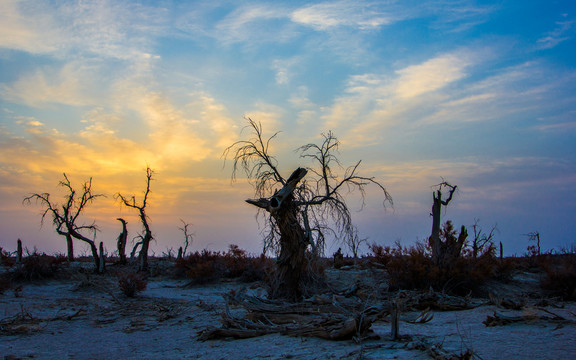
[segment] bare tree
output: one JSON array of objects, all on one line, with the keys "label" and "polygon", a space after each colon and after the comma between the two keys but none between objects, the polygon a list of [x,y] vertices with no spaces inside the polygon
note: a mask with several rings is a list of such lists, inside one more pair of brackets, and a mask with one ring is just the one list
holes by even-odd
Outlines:
[{"label": "bare tree", "polygon": [[185,245],[182,252],[181,256],[186,256],[188,246],[193,242],[194,236],[195,235],[193,232],[189,232],[189,227],[193,224],[187,223],[184,220],[180,219],[181,223],[182,221],[183,227],[181,228],[177,228],[182,231],[184,236]]},{"label": "bare tree", "polygon": [[533,241],[537,243],[534,247],[534,245],[528,246],[527,250],[528,250],[529,254],[534,255],[540,255],[541,253],[540,240],[540,235],[538,231],[534,231],[536,232],[531,232],[527,234],[524,235],[527,236],[529,241]]},{"label": "bare tree", "polygon": [[[432,250],[432,258],[435,264],[442,267],[449,265],[453,260],[459,256],[464,245],[468,234],[465,227],[463,225],[457,239],[454,234],[451,222],[445,223],[444,232],[441,226],[441,214],[442,206],[448,206],[453,197],[454,193],[458,187],[445,182],[436,185],[437,189],[433,194],[433,199],[432,214],[433,219],[431,235],[429,239],[429,243]],[[442,201],[442,188],[448,189],[449,193],[447,199]]]},{"label": "bare tree", "polygon": [[[27,197],[22,202],[30,204],[33,200],[41,204],[44,208],[41,221],[42,225],[47,214],[51,216],[54,225],[58,234],[64,236],[67,242],[67,251],[69,261],[73,261],[74,257],[73,252],[73,244],[72,239],[78,239],[88,244],[92,252],[95,267],[95,271],[98,271],[100,262],[97,248],[95,242],[96,233],[98,229],[94,222],[89,225],[78,225],[77,223],[79,218],[86,206],[94,201],[95,199],[105,195],[92,193],[92,178],[83,183],[81,195],[77,197],[77,192],[72,186],[70,181],[65,173],[63,173],[64,180],[59,182],[59,186],[64,187],[67,191],[64,203],[58,204],[51,201],[49,193],[35,193]],[[82,234],[85,231],[92,232],[94,239],[91,239]]]},{"label": "bare tree", "polygon": [[[233,144],[224,151],[224,158],[232,157],[233,161],[232,179],[234,180],[239,169],[243,170],[254,187],[256,199],[248,199],[247,202],[259,208],[265,225],[264,251],[273,250],[277,255],[276,280],[271,289],[271,297],[295,300],[306,294],[307,290],[304,281],[313,275],[311,270],[312,260],[323,253],[326,236],[330,234],[339,240],[354,236],[351,214],[343,196],[344,191],[358,190],[364,199],[366,185],[373,184],[384,193],[384,204],[393,202],[386,189],[372,177],[364,177],[357,174],[360,162],[345,169],[343,175],[339,176],[334,172],[336,167],[342,168],[336,154],[340,143],[331,131],[322,135],[323,139],[320,145],[311,143],[297,149],[301,158],[312,160],[313,166],[295,169],[288,178],[284,178],[278,169],[278,162],[270,153],[270,143],[277,136],[278,132],[267,138],[263,134],[261,125],[248,118],[248,126],[253,136],[248,140],[242,140]],[[310,181],[303,180],[307,174],[311,174]]]},{"label": "bare tree", "polygon": [[473,235],[474,237],[472,241],[472,257],[477,258],[479,254],[492,253],[493,256],[495,252],[494,238],[496,230],[498,230],[495,224],[488,233],[483,232],[479,225],[479,220],[475,219],[474,225],[472,226],[474,234]]},{"label": "bare tree", "polygon": [[119,256],[119,263],[123,265],[127,263],[127,260],[125,250],[127,242],[127,234],[128,236],[127,227],[127,222],[122,218],[118,218],[116,219],[122,223],[122,231],[119,235],[117,239],[117,248]]},{"label": "bare tree", "polygon": [[355,264],[357,262],[361,245],[367,243],[368,239],[366,238],[362,238],[359,236],[357,228],[354,228],[352,236],[348,236],[345,238],[345,242],[348,247],[352,253],[354,260]]},{"label": "bare tree", "polygon": [[[126,207],[132,208],[138,210],[139,215],[143,228],[143,234],[141,237],[141,248],[139,254],[139,271],[148,271],[148,254],[149,244],[153,237],[148,222],[148,218],[146,214],[146,207],[148,203],[148,197],[151,191],[150,189],[150,185],[153,178],[154,171],[147,165],[146,172],[146,189],[144,193],[143,199],[141,204],[137,204],[135,196],[126,197],[119,193],[115,194],[115,198],[120,200]],[[134,254],[135,249],[133,251]]]}]

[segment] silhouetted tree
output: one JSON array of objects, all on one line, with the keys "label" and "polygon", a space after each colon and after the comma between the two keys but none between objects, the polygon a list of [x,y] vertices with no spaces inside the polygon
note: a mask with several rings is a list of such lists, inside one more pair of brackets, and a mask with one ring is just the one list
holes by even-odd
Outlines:
[{"label": "silhouetted tree", "polygon": [[184,242],[185,244],[181,254],[180,253],[179,257],[186,256],[188,246],[193,242],[194,237],[195,233],[189,232],[189,226],[193,225],[184,221],[185,220],[180,219],[181,223],[182,221],[183,227],[181,228],[177,228],[182,231],[184,236]]},{"label": "silhouetted tree", "polygon": [[[457,188],[444,181],[436,186],[437,190],[433,194],[433,205],[431,214],[433,218],[432,231],[429,240],[429,244],[432,250],[432,258],[435,264],[441,267],[445,267],[451,264],[453,260],[459,257],[463,248],[468,234],[465,227],[463,225],[457,238],[452,224],[449,220],[445,225],[443,230],[441,227],[441,214],[442,206],[448,206],[453,197],[453,195]],[[449,193],[447,199],[442,201],[442,188],[448,189]]]},{"label": "silhouetted tree", "polygon": [[[57,233],[65,237],[67,242],[67,250],[69,262],[74,260],[72,238],[77,239],[87,243],[90,247],[92,254],[96,271],[98,272],[100,262],[97,248],[95,242],[96,233],[98,229],[94,222],[89,225],[78,225],[77,223],[80,216],[87,205],[91,203],[98,197],[105,196],[101,194],[93,194],[92,189],[92,178],[82,184],[82,191],[79,197],[77,192],[72,186],[66,174],[63,173],[64,180],[59,182],[59,186],[64,187],[67,191],[62,204],[58,204],[51,201],[49,193],[35,193],[25,198],[23,202],[29,204],[33,200],[41,204],[44,208],[41,221],[42,225],[46,216],[50,214]],[[94,239],[91,239],[82,234],[85,231],[92,232]]]},{"label": "silhouetted tree", "polygon": [[541,253],[540,240],[540,235],[538,231],[534,231],[536,232],[531,232],[527,234],[524,235],[527,236],[529,241],[532,241],[536,242],[536,246],[532,245],[527,248],[529,254],[534,255],[540,255]]},{"label": "silhouetted tree", "polygon": [[117,248],[119,256],[119,263],[122,264],[126,264],[127,260],[125,250],[127,242],[127,234],[128,236],[127,227],[127,222],[122,218],[118,218],[116,219],[122,223],[122,231],[119,235],[117,239]]},{"label": "silhouetted tree", "polygon": [[483,232],[479,225],[479,220],[475,218],[475,222],[472,227],[474,234],[473,233],[474,238],[472,240],[472,257],[476,258],[480,255],[484,254],[489,253],[494,257],[496,251],[494,241],[495,232],[498,230],[495,224],[488,233]]},{"label": "silhouetted tree", "polygon": [[[323,254],[326,235],[330,233],[339,240],[355,236],[349,209],[342,194],[357,189],[364,199],[365,187],[370,184],[376,185],[384,193],[384,203],[392,203],[392,199],[386,189],[372,177],[364,177],[356,174],[361,161],[345,169],[343,176],[338,176],[335,172],[335,166],[342,168],[336,154],[340,143],[331,131],[323,135],[321,145],[311,143],[297,149],[302,159],[312,159],[313,165],[307,168],[296,168],[288,178],[284,178],[280,173],[277,162],[270,152],[270,143],[279,133],[275,133],[268,138],[264,138],[261,125],[248,118],[248,127],[252,133],[252,139],[238,141],[225,150],[224,157],[231,157],[233,161],[232,179],[235,179],[238,169],[242,169],[254,186],[256,199],[248,199],[247,202],[259,208],[267,230],[264,240],[264,251],[273,250],[277,255],[276,281],[272,284],[271,297],[295,300],[306,294],[305,281],[313,276],[312,264],[315,257]],[[310,181],[303,180],[307,174],[311,174]]]},{"label": "silhouetted tree", "polygon": [[148,218],[146,214],[146,207],[148,203],[148,197],[151,191],[150,189],[150,185],[153,178],[154,171],[147,165],[146,172],[146,188],[141,205],[137,204],[135,196],[126,197],[119,193],[115,194],[115,198],[120,200],[126,207],[132,208],[138,210],[139,215],[143,228],[143,233],[141,237],[141,248],[139,254],[139,271],[148,271],[148,254],[149,244],[153,237],[148,222]]},{"label": "silhouetted tree", "polygon": [[361,238],[358,233],[357,229],[355,228],[352,233],[353,234],[352,236],[348,236],[345,238],[345,242],[348,247],[352,253],[354,260],[355,265],[357,261],[358,260],[360,247],[363,243],[367,243],[368,238]]}]

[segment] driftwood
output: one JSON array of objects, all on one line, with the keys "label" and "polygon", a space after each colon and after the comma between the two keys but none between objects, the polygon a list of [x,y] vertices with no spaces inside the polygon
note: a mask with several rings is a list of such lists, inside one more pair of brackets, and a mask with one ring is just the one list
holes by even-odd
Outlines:
[{"label": "driftwood", "polygon": [[41,318],[37,318],[22,308],[20,313],[18,313],[13,316],[0,320],[0,335],[12,336],[15,335],[28,334],[41,331],[45,328],[47,322],[54,321],[69,321],[79,316],[85,315],[87,312],[83,309],[78,310],[74,313],[70,314],[65,314],[51,317]]},{"label": "driftwood", "polygon": [[306,315],[290,314],[273,314],[269,316],[263,313],[251,314],[244,318],[233,317],[227,306],[222,315],[222,328],[211,327],[198,333],[198,339],[203,341],[221,338],[233,338],[240,339],[256,337],[274,333],[297,337],[316,337],[331,340],[341,340],[350,339],[357,336],[366,336],[373,320],[358,316],[347,316],[343,314],[310,314]]},{"label": "driftwood", "polygon": [[[343,297],[334,296],[331,303],[324,297],[315,297],[302,302],[294,303],[265,299],[246,295],[242,292],[236,293],[232,292],[226,295],[227,304],[221,320],[222,328],[211,327],[198,333],[198,339],[203,341],[220,338],[249,338],[274,333],[290,336],[309,337],[315,337],[332,340],[340,340],[367,337],[373,322],[389,312],[389,308],[363,307],[363,303],[350,301]],[[249,312],[243,318],[234,317],[230,312],[229,304],[240,305]]]},{"label": "driftwood", "polygon": [[576,321],[569,320],[561,316],[551,312],[545,309],[538,309],[550,315],[541,315],[534,313],[523,314],[519,316],[511,316],[500,314],[494,311],[493,316],[488,315],[486,320],[482,322],[487,327],[498,326],[502,326],[511,324],[516,323],[533,323],[542,321],[554,323],[561,325],[565,324],[569,324],[576,325]]},{"label": "driftwood", "polygon": [[482,305],[482,303],[473,303],[471,298],[467,297],[452,296],[437,292],[431,291],[425,292],[402,292],[401,295],[404,299],[404,307],[408,309],[422,310],[429,309],[439,311],[456,311],[472,309]]},{"label": "driftwood", "polygon": [[504,309],[519,310],[523,309],[527,304],[526,298],[520,300],[511,298],[502,298],[493,293],[489,293],[490,302],[495,305]]}]

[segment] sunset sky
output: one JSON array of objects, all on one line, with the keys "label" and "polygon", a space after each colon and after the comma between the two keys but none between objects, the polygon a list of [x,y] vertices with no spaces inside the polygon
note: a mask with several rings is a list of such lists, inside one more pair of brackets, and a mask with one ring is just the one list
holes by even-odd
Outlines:
[{"label": "sunset sky", "polygon": [[[297,167],[310,165],[293,151],[303,144],[320,141],[322,133],[332,130],[341,142],[340,158],[344,167],[362,159],[360,174],[377,178],[393,196],[394,206],[383,210],[381,193],[371,189],[361,212],[361,200],[354,194],[348,198],[361,235],[371,243],[391,245],[397,240],[408,246],[430,234],[433,185],[446,180],[460,189],[442,216],[458,225],[472,226],[476,218],[486,231],[497,224],[496,242],[502,241],[506,254],[524,254],[529,243],[527,233],[539,231],[544,250],[576,246],[576,1],[517,0],[481,1],[456,0],[340,1],[71,1],[1,0],[0,5],[0,247],[13,251],[19,237],[28,248],[51,253],[65,251],[65,241],[55,233],[49,219],[40,227],[41,206],[21,204],[24,197],[34,192],[48,192],[59,202],[63,194],[57,185],[65,171],[76,188],[92,176],[94,192],[107,195],[88,207],[82,223],[95,222],[102,229],[96,236],[112,254],[120,227],[117,217],[127,218],[130,239],[141,230],[135,213],[113,200],[116,192],[142,199],[147,164],[156,171],[148,209],[155,243],[151,246],[156,255],[182,245],[181,220],[191,224],[196,236],[191,249],[223,250],[232,242],[256,254],[263,248],[255,208],[242,200],[252,197],[254,191],[242,176],[231,183],[232,166],[222,158],[223,149],[245,136],[246,116],[262,123],[266,135],[281,131],[271,149],[286,177]],[[325,253],[332,254],[341,245],[330,243]],[[76,243],[76,254],[88,251],[84,245]]]}]

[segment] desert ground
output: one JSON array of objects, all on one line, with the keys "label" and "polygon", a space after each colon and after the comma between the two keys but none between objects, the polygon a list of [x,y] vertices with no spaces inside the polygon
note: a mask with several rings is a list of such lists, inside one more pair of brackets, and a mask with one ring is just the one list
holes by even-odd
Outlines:
[{"label": "desert ground", "polygon": [[[227,303],[226,294],[243,293],[256,298],[265,298],[266,292],[259,282],[247,283],[227,279],[208,284],[190,284],[188,279],[176,279],[160,275],[149,277],[146,289],[132,298],[126,296],[119,289],[113,266],[106,274],[96,275],[84,269],[68,269],[68,274],[57,279],[32,281],[15,284],[0,295],[0,354],[2,359],[464,359],[573,359],[576,352],[576,303],[540,297],[538,286],[538,274],[518,272],[509,283],[488,285],[498,298],[467,298],[468,309],[456,311],[429,310],[427,322],[417,322],[420,311],[405,309],[399,313],[399,338],[391,340],[391,314],[383,314],[371,324],[369,335],[336,341],[309,336],[291,336],[275,333],[245,339],[223,338],[204,340],[201,335],[209,329],[222,328],[222,315],[226,308],[235,316],[242,317],[246,311],[240,306]],[[380,270],[349,267],[343,270],[327,269],[326,276],[333,289],[344,289],[356,286],[363,289],[363,294],[357,294],[347,300],[377,306],[391,296],[386,290],[386,281]],[[328,294],[323,297],[335,303],[346,299],[339,295]],[[406,292],[393,294],[408,300],[413,293]],[[491,317],[493,321],[489,327],[485,323]]]}]

